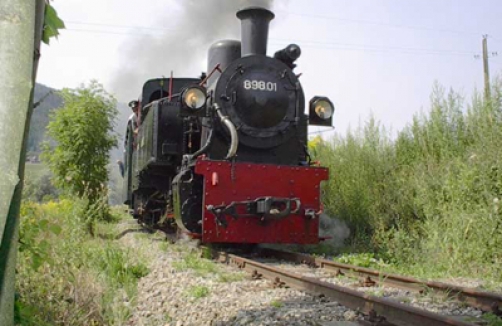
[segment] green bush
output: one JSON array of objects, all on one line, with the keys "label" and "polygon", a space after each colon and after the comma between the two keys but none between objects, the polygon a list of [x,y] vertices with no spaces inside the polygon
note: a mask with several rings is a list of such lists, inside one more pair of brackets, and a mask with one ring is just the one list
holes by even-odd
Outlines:
[{"label": "green bush", "polygon": [[393,137],[372,118],[364,125],[350,131],[343,137],[337,136],[329,142],[316,140],[313,150],[314,157],[330,168],[331,181],[324,185],[324,202],[327,213],[347,222],[351,229],[350,245],[358,250],[371,251],[391,262],[408,267],[429,265],[431,269],[439,274],[450,273],[470,276],[474,273],[481,273],[502,281],[502,216],[499,208],[502,197],[502,83],[497,79],[494,84],[491,101],[483,101],[477,94],[470,105],[465,105],[462,97],[452,91],[446,93],[440,86],[435,86],[431,98],[431,109],[429,113],[415,116],[412,123]]},{"label": "green bush", "polygon": [[39,176],[35,176],[27,175],[24,180],[23,193],[23,200],[27,200],[37,202],[42,202],[57,199],[59,195],[59,192],[56,188],[51,181],[51,174],[46,172]]}]

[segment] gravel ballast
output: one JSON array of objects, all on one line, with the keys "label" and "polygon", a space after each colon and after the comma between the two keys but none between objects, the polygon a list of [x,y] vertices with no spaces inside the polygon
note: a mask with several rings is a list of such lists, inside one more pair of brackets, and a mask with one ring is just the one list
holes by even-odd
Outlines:
[{"label": "gravel ballast", "polygon": [[[150,273],[141,279],[138,285],[138,295],[128,325],[171,325],[175,326],[188,325],[329,325],[337,321],[354,321],[364,318],[359,312],[349,309],[327,298],[323,298],[289,288],[274,288],[272,282],[261,279],[256,280],[235,268],[200,258],[200,253],[191,242],[184,242],[171,245],[158,241],[139,241],[133,234],[125,236],[124,242],[129,246],[148,246],[149,263]],[[479,317],[482,311],[431,295],[420,295],[416,293],[388,287],[357,287],[353,279],[335,277],[321,269],[312,269],[305,265],[292,265],[288,263],[262,261],[303,275],[318,278],[326,281],[345,286],[374,295],[387,298],[445,315]]]},{"label": "gravel ballast", "polygon": [[322,325],[334,321],[353,321],[363,316],[326,298],[322,298],[288,288],[274,288],[272,282],[265,280],[256,280],[232,267],[202,259],[203,264],[214,264],[213,267],[202,269],[185,268],[186,260],[193,260],[197,253],[187,244],[168,245],[167,250],[160,250],[158,245],[152,246],[156,257],[151,261],[149,274],[139,281],[137,303],[130,320],[129,325],[173,325],[178,326],[185,325]]}]

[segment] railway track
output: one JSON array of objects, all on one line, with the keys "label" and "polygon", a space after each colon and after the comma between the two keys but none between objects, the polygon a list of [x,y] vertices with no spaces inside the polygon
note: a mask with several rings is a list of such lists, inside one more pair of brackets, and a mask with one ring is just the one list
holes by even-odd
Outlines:
[{"label": "railway track", "polygon": [[306,264],[312,267],[322,268],[333,276],[351,276],[360,278],[362,283],[369,285],[383,285],[418,292],[428,289],[446,294],[449,298],[453,298],[473,307],[498,314],[502,305],[502,296],[492,293],[477,291],[470,288],[464,288],[437,282],[424,282],[412,278],[383,273],[373,270],[335,262],[303,254],[264,248],[260,250],[258,256],[250,258],[227,252],[208,248],[213,258],[220,262],[229,264],[250,273],[253,278],[264,278],[273,282],[274,286],[281,287],[287,286],[330,298],[347,307],[365,313],[365,320],[360,323],[367,325],[412,325],[443,326],[447,325],[456,326],[479,325],[479,323],[473,323],[453,317],[442,315],[401,303],[396,300],[379,297],[355,290],[347,286],[342,286],[325,281],[318,277],[307,276],[303,273],[296,272],[264,262],[263,258],[271,258],[294,263]]},{"label": "railway track", "polygon": [[380,271],[347,264],[339,263],[334,261],[303,254],[266,248],[261,250],[261,255],[292,262],[307,264],[314,267],[321,268],[333,273],[336,276],[346,276],[358,278],[359,282],[362,286],[387,286],[421,293],[431,291],[444,294],[450,298],[479,309],[485,312],[491,312],[497,315],[502,315],[502,295],[494,293],[486,292],[471,288],[461,287],[445,283],[430,281],[424,281],[413,278],[387,273],[380,272]]}]

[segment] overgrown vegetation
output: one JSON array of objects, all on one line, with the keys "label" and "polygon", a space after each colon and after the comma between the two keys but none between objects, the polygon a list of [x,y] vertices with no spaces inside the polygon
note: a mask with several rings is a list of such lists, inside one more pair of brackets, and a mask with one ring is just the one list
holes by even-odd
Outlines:
[{"label": "overgrown vegetation", "polygon": [[279,300],[272,300],[270,303],[271,306],[275,308],[281,308],[283,306],[283,302]]},{"label": "overgrown vegetation", "polygon": [[375,254],[373,253],[366,252],[364,253],[348,254],[342,255],[336,258],[338,262],[346,264],[355,265],[367,268],[384,268],[388,266],[381,258],[379,259],[375,258]]},{"label": "overgrown vegetation", "polygon": [[44,164],[39,163],[33,164],[27,163],[25,167],[26,174],[25,176],[23,190],[23,200],[26,200],[36,202],[44,202],[58,198],[59,194],[59,190],[51,183],[52,176],[50,172]]},{"label": "overgrown vegetation", "polygon": [[219,270],[217,265],[212,261],[201,257],[194,252],[191,252],[184,255],[183,259],[179,261],[173,262],[173,267],[179,271],[183,271],[189,269],[193,270],[197,275],[202,276],[209,274],[214,274]]},{"label": "overgrown vegetation", "polygon": [[[75,89],[65,89],[59,93],[64,101],[64,107],[51,113],[50,121],[47,128],[47,134],[55,143],[45,142],[42,158],[52,172],[52,182],[60,189],[66,192],[88,200],[89,205],[86,224],[90,233],[93,234],[93,224],[95,220],[105,220],[109,218],[107,206],[107,190],[109,151],[116,145],[117,139],[113,132],[113,120],[117,113],[115,99],[105,91],[101,85],[96,82],[91,82],[88,86]],[[99,211],[94,209],[95,205],[100,207]]]},{"label": "overgrown vegetation", "polygon": [[[194,252],[185,252],[182,259],[178,261],[173,262],[173,267],[178,271],[193,270],[196,275],[202,277],[211,276],[209,277],[216,276],[216,281],[223,283],[228,283],[242,281],[244,278],[244,273],[240,272],[227,272],[222,269],[220,265],[213,261],[207,258],[201,257],[201,255]],[[176,246],[170,249],[183,251],[184,250]],[[167,246],[167,244],[164,244],[164,247]],[[166,247],[165,250],[169,249]],[[177,247],[179,249],[174,249]]]},{"label": "overgrown vegetation", "polygon": [[457,275],[466,276],[478,275],[502,281],[502,219],[500,205],[502,197],[502,80],[495,80],[491,101],[485,101],[477,94],[470,105],[466,105],[464,99],[453,91],[447,93],[439,86],[435,87],[431,96],[431,109],[429,113],[415,116],[412,123],[394,138],[372,117],[365,125],[350,131],[343,137],[337,136],[330,142],[317,141],[313,148],[314,156],[330,168],[331,182],[324,185],[324,202],[327,213],[349,223],[353,235],[349,240],[351,247],[361,251],[371,251],[397,266],[411,270],[416,274],[424,272],[431,276]]},{"label": "overgrown vegetation", "polygon": [[95,227],[106,225],[105,229],[114,229],[117,216],[108,205],[107,188],[109,151],[116,144],[116,137],[112,132],[112,122],[116,113],[115,100],[94,81],[89,86],[72,90],[66,89],[59,93],[64,101],[64,107],[52,112],[47,129],[48,140],[45,144],[42,158],[45,164],[37,163],[28,165],[21,215],[19,258],[18,264],[16,314],[18,325],[122,325],[130,315],[129,307],[134,299],[137,280],[149,272],[137,251],[132,253],[124,249],[116,242],[95,238]]},{"label": "overgrown vegetation", "polygon": [[208,296],[210,291],[208,287],[199,285],[195,286],[193,286],[188,289],[187,292],[189,296],[194,298],[197,299],[202,298]]},{"label": "overgrown vegetation", "polygon": [[51,201],[41,204],[26,202],[21,207],[20,250],[17,271],[17,285],[18,297],[16,303],[17,324],[25,325],[124,325],[130,315],[130,307],[134,303],[138,279],[146,275],[148,271],[140,251],[130,251],[135,249],[124,249],[118,243],[91,237],[86,231],[83,221],[88,220],[88,204],[85,199],[75,198],[68,198],[55,202]]}]

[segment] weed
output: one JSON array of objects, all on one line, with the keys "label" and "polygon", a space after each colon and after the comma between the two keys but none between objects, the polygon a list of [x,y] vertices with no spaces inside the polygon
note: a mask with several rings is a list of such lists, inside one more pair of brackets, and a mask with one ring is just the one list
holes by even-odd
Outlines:
[{"label": "weed", "polygon": [[412,302],[412,298],[408,297],[401,297],[400,296],[399,301],[406,304],[410,304]]},{"label": "weed", "polygon": [[168,251],[169,247],[170,247],[167,241],[164,241],[159,244],[159,249],[163,251]]},{"label": "weed", "polygon": [[271,306],[275,308],[279,308],[283,307],[283,302],[279,300],[272,300],[270,303]]},{"label": "weed", "polygon": [[385,292],[384,288],[380,287],[373,289],[366,291],[367,294],[378,297],[383,297],[385,296]]},{"label": "weed", "polygon": [[487,326],[502,326],[502,318],[499,317],[492,313],[485,313],[487,314],[483,314],[482,319],[486,321],[488,323]]},{"label": "weed", "polygon": [[210,291],[208,290],[210,289],[205,286],[192,286],[187,291],[189,295],[190,296],[197,299],[202,298],[208,296]]},{"label": "weed", "polygon": [[106,243],[102,250],[97,249],[97,250],[91,252],[89,256],[90,260],[94,262],[100,271],[106,275],[106,277],[119,285],[127,284],[132,279],[138,279],[147,275],[149,271],[147,267],[140,263],[135,264],[130,262],[130,257],[128,252],[115,246]]},{"label": "weed", "polygon": [[218,281],[224,283],[238,282],[243,280],[244,279],[244,275],[241,273],[227,273],[223,272],[218,275]]},{"label": "weed", "polygon": [[219,269],[215,263],[209,260],[204,258],[200,258],[200,255],[192,252],[185,255],[182,260],[173,263],[173,267],[178,271],[184,271],[190,269],[194,270],[197,275],[202,276],[209,274],[219,273]]},{"label": "weed", "polygon": [[372,267],[382,267],[388,265],[381,259],[376,259],[374,253],[361,253],[359,254],[345,254],[335,258],[335,260],[341,263],[349,264],[367,268]]}]

